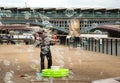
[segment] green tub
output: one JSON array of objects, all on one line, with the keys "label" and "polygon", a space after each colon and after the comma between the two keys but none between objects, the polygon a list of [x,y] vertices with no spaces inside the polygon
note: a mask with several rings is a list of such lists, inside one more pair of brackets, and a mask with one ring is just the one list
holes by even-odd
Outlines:
[{"label": "green tub", "polygon": [[69,75],[69,71],[70,70],[61,68],[57,70],[49,69],[43,69],[42,72],[42,76],[47,77],[64,77]]}]

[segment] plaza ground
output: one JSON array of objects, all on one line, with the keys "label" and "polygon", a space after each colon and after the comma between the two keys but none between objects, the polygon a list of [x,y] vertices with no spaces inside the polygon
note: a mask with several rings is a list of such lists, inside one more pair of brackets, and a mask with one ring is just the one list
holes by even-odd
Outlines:
[{"label": "plaza ground", "polygon": [[[101,79],[111,78],[120,76],[120,56],[114,56],[98,53],[87,51],[86,51],[81,48],[70,48],[66,46],[58,45],[53,45],[55,46],[51,46],[52,57],[53,61],[53,65],[58,65],[64,68],[65,68],[69,69],[70,73],[68,77],[58,78],[52,78],[54,83],[91,83],[91,81]],[[20,75],[24,75],[26,74],[30,76],[36,76],[36,71],[37,73],[40,69],[40,58],[39,53],[40,55],[40,49],[32,46],[33,45],[26,45],[22,44],[18,45],[10,45],[2,44],[4,45],[0,45],[0,83],[5,83],[4,80],[4,79],[6,72],[8,72],[12,71],[13,73],[12,79],[11,80],[15,83],[49,83],[49,79],[51,78],[43,78],[43,80],[42,81],[38,81],[35,79],[25,79]],[[45,63],[47,67],[47,60],[45,60]]]}]

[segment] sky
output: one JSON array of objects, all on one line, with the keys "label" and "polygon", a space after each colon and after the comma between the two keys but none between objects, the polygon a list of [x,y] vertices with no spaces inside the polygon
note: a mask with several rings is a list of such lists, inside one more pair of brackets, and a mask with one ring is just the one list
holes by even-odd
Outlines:
[{"label": "sky", "polygon": [[47,8],[120,8],[120,0],[0,0],[0,7],[32,7]]}]

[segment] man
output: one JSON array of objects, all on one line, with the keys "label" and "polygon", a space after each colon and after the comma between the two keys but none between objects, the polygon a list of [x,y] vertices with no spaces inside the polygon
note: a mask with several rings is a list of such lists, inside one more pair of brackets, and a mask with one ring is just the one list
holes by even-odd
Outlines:
[{"label": "man", "polygon": [[52,64],[52,58],[50,48],[50,42],[51,40],[49,36],[48,38],[47,32],[46,34],[44,30],[40,30],[38,33],[40,37],[39,39],[40,41],[40,46],[41,50],[40,54],[41,62],[41,72],[45,67],[44,63],[45,57],[46,55],[48,62],[48,68],[51,68]]}]

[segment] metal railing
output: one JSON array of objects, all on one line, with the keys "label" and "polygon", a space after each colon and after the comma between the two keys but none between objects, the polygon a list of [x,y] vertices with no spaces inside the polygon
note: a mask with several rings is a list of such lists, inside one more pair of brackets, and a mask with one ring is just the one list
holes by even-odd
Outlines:
[{"label": "metal railing", "polygon": [[[95,17],[100,18],[102,17],[103,19],[103,17],[106,18],[120,18],[120,15],[118,14],[91,14],[93,13],[86,14],[82,14],[82,15],[79,13],[75,14],[71,17],[78,17],[83,18],[81,17],[85,18],[83,17],[93,18],[97,18]],[[27,13],[10,13],[0,12],[0,17],[7,17],[5,18],[9,17],[7,18],[12,17],[18,17],[19,18],[27,16],[26,15],[30,17],[28,18],[35,18],[33,17],[39,18],[40,17],[38,13],[39,12],[34,13],[30,13],[30,11],[27,15]],[[49,17],[57,17],[61,18],[65,17],[69,18],[68,17],[65,13],[58,13],[54,14],[55,13],[51,14],[43,14]]]},{"label": "metal railing", "polygon": [[115,56],[120,55],[120,38],[102,38],[100,39],[90,38],[86,40],[86,43],[83,43],[83,47],[87,50],[97,52],[108,54],[113,55],[117,55]]},{"label": "metal railing", "polygon": [[[85,38],[81,37],[76,37],[74,40],[74,42],[72,44],[73,47],[79,47],[77,46],[83,47],[84,50],[92,51],[95,52],[102,53],[110,55],[120,56],[120,38],[87,38],[83,37]],[[62,38],[61,39],[61,44],[69,46],[70,44],[68,39],[63,39],[66,37]]]}]

